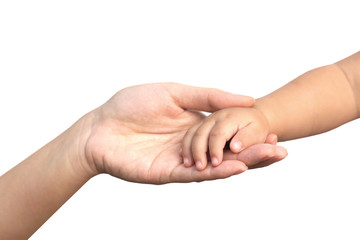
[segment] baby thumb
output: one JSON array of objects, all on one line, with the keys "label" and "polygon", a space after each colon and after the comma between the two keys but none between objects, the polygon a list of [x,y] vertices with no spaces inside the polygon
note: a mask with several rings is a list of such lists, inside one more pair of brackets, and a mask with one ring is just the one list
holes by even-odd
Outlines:
[{"label": "baby thumb", "polygon": [[254,123],[250,123],[250,124],[238,130],[234,137],[232,139],[230,143],[230,150],[234,153],[238,153],[244,149],[252,145],[260,143],[264,143],[267,138],[268,133],[261,128],[258,124]]}]

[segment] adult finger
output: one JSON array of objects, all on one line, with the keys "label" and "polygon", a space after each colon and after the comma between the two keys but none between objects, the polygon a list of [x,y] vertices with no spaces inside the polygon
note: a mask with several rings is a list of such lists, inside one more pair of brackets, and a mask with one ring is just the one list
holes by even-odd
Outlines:
[{"label": "adult finger", "polygon": [[224,108],[231,107],[252,107],[255,101],[252,97],[234,94],[211,88],[205,88],[189,86],[176,83],[168,83],[163,86],[167,89],[177,105],[183,109],[192,110],[204,111],[209,112],[213,112]]},{"label": "adult finger", "polygon": [[224,161],[220,166],[214,167],[210,164],[202,171],[198,171],[195,166],[186,169],[183,165],[179,165],[172,173],[169,182],[199,182],[207,180],[211,180],[227,178],[231,176],[236,175],[242,173],[248,169],[246,165],[240,161],[234,160]]},{"label": "adult finger", "polygon": [[283,147],[270,144],[257,144],[251,146],[236,154],[232,152],[229,150],[224,152],[224,156],[223,159],[226,160],[231,159],[231,160],[235,159],[240,161],[247,165],[249,167],[254,166],[259,163],[270,159],[273,161],[279,161],[283,159],[288,155],[287,150]]},{"label": "adult finger", "polygon": [[283,160],[275,157],[268,159],[261,162],[259,162],[259,163],[249,167],[249,169],[253,169],[266,167],[279,161],[281,160]]}]

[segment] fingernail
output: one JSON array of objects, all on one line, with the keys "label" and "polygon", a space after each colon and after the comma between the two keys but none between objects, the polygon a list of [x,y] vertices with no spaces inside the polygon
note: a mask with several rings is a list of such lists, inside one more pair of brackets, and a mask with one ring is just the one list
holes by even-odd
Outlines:
[{"label": "fingernail", "polygon": [[234,150],[239,151],[242,149],[242,143],[239,141],[237,141],[233,143],[233,146]]},{"label": "fingernail", "polygon": [[184,165],[189,165],[190,163],[190,162],[189,158],[185,158],[183,159]]},{"label": "fingernail", "polygon": [[202,169],[203,165],[201,161],[197,161],[196,164],[197,169],[200,170]]},{"label": "fingernail", "polygon": [[219,160],[215,157],[214,157],[211,159],[213,166],[217,166],[219,164]]}]

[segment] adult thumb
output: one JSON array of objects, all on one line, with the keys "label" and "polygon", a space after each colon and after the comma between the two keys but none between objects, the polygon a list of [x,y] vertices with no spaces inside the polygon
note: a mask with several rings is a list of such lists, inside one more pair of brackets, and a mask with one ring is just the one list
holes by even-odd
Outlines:
[{"label": "adult thumb", "polygon": [[186,110],[196,110],[200,111],[213,112],[224,108],[233,107],[252,107],[255,101],[252,97],[234,94],[211,88],[205,88],[189,86],[176,83],[168,83],[166,87],[170,93],[174,100],[178,105],[180,107]]}]

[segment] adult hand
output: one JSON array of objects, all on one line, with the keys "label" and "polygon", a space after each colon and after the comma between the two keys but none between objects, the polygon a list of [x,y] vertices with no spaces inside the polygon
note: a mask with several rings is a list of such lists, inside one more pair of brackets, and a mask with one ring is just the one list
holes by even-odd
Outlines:
[{"label": "adult hand", "polygon": [[173,83],[160,83],[141,85],[127,88],[120,91],[101,107],[88,114],[91,119],[91,131],[88,138],[84,140],[85,152],[84,158],[95,174],[102,173],[107,173],[127,181],[158,184],[173,182],[181,182],[200,181],[213,179],[224,178],[247,171],[247,166],[240,160],[244,157],[246,164],[253,165],[266,159],[279,160],[286,156],[278,150],[283,148],[268,144],[256,145],[237,154],[226,153],[225,161],[219,166],[215,168],[211,166],[202,171],[197,171],[195,167],[186,169],[183,164],[183,160],[179,152],[183,136],[190,127],[205,117],[200,111],[212,112],[223,108],[236,106],[251,107],[254,102],[253,98],[223,92],[219,90],[194,87]]},{"label": "adult hand", "polygon": [[[225,107],[242,106],[252,106],[254,99],[247,97],[235,95],[217,90],[192,87],[171,83],[141,85],[122,90],[102,106],[87,114],[66,131],[0,177],[0,211],[4,217],[0,217],[0,239],[27,239],[58,209],[79,189],[92,177],[100,173],[108,173],[128,181],[159,184],[171,182],[184,182],[223,178],[243,172],[248,168],[245,164],[251,166],[266,163],[265,159],[270,162],[285,157],[277,151],[280,147],[268,144],[256,145],[250,147],[237,154],[225,152],[226,160],[219,166],[215,168],[210,166],[203,171],[198,171],[194,168],[185,168],[179,153],[181,141],[188,128],[204,118],[202,114],[192,110],[214,111]],[[274,143],[274,139],[267,142]]]}]

